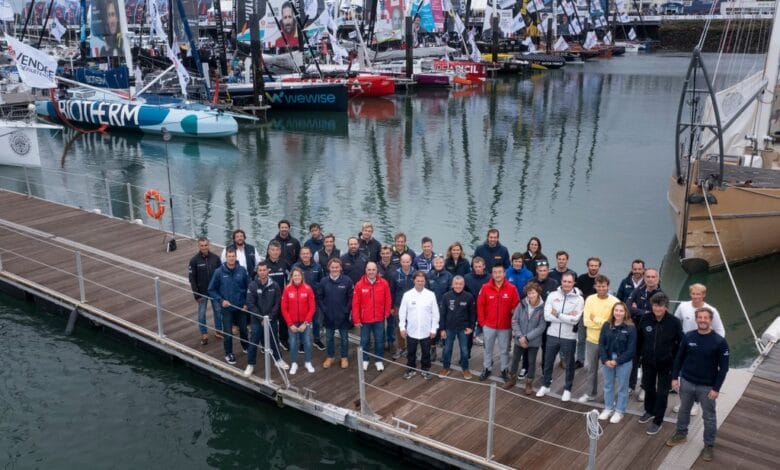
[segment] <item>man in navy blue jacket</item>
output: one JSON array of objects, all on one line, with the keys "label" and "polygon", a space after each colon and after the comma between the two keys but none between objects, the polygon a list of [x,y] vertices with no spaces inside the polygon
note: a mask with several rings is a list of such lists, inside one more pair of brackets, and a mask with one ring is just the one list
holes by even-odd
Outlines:
[{"label": "man in navy blue jacket", "polygon": [[702,452],[702,460],[712,461],[715,440],[717,431],[716,400],[729,368],[729,346],[724,338],[712,330],[713,311],[707,307],[702,307],[695,310],[697,329],[686,334],[675,359],[672,376],[672,388],[678,392],[680,397],[680,407],[675,434],[666,442],[671,447],[686,442],[691,409],[695,400],[702,404],[704,428],[703,438],[705,446]]},{"label": "man in navy blue jacket", "polygon": [[[494,265],[500,265],[507,269],[510,264],[510,259],[508,249],[499,242],[499,230],[495,228],[490,228],[487,233],[487,237],[486,241],[475,249],[474,256],[480,256],[485,262],[485,268],[486,272],[491,272]],[[474,293],[475,297],[478,294]]]},{"label": "man in navy blue jacket", "polygon": [[231,332],[234,317],[237,319],[242,348],[246,352],[248,347],[247,326],[246,321],[247,317],[242,310],[246,310],[246,298],[249,281],[249,277],[245,268],[238,264],[236,257],[236,250],[232,248],[226,248],[226,261],[214,273],[208,288],[208,295],[222,306],[223,323],[222,327],[224,336],[223,343],[225,354],[225,361],[232,365],[237,364],[232,350],[233,336]]}]

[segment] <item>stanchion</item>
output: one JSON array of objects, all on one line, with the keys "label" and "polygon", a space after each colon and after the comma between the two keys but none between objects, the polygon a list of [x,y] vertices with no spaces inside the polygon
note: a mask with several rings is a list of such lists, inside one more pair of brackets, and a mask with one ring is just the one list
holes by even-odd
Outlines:
[{"label": "stanchion", "polygon": [[265,382],[270,385],[271,382],[271,352],[272,350],[270,344],[270,320],[268,316],[263,316],[262,320],[264,332],[263,331],[264,339],[264,366]]},{"label": "stanchion", "polygon": [[599,411],[594,409],[585,414],[586,422],[586,429],[588,434],[589,440],[588,467],[587,465],[587,470],[596,470],[596,461],[598,440],[602,432],[598,419]]},{"label": "stanchion", "polygon": [[81,255],[80,251],[76,251],[75,254],[76,263],[76,267],[78,279],[80,298],[81,303],[85,303],[86,301],[85,285],[84,281],[83,272],[82,266]]},{"label": "stanchion", "polygon": [[366,400],[365,381],[364,373],[362,365],[363,363],[363,353],[362,349],[359,345],[356,349],[357,353],[357,358],[356,362],[358,371],[359,385],[360,413],[362,415],[368,415],[369,412]]},{"label": "stanchion", "polygon": [[129,217],[131,222],[135,220],[133,203],[132,200],[131,184],[128,182],[126,185],[128,203],[129,213]]},{"label": "stanchion", "polygon": [[492,382],[490,386],[489,405],[488,425],[487,432],[486,455],[486,460],[492,460],[493,452],[494,423],[495,419],[496,391],[496,383]]},{"label": "stanchion", "polygon": [[191,194],[188,197],[189,213],[190,219],[191,233],[192,238],[196,238],[195,226],[194,215],[194,211],[193,198]]},{"label": "stanchion", "polygon": [[25,179],[27,195],[29,197],[31,197],[31,187],[30,185],[28,172],[26,166],[23,166]]},{"label": "stanchion", "polygon": [[154,280],[155,298],[158,329],[158,334],[160,338],[164,337],[163,323],[162,318],[162,308],[161,303],[160,288],[159,277],[155,277]]},{"label": "stanchion", "polygon": [[0,271],[3,271],[2,256],[0,253]]},{"label": "stanchion", "polygon": [[110,186],[109,182],[107,178],[104,178],[104,182],[106,191],[108,206],[108,215],[112,217],[113,217],[113,212],[111,196],[110,190]]}]

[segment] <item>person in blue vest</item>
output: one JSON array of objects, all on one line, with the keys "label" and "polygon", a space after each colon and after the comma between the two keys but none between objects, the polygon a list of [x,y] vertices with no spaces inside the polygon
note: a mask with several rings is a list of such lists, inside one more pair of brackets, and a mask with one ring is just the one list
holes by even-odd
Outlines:
[{"label": "person in blue vest", "polygon": [[238,326],[242,349],[246,352],[248,347],[246,316],[242,311],[246,311],[246,299],[249,282],[249,276],[245,268],[237,263],[236,250],[232,248],[226,248],[226,260],[213,274],[208,290],[209,296],[221,305],[223,321],[223,346],[225,354],[225,360],[228,364],[235,365],[236,361],[233,351],[233,336],[231,332],[234,315],[238,321]]},{"label": "person in blue vest", "polygon": [[[444,269],[445,262],[443,256],[437,255],[433,258],[432,269],[426,274],[426,287],[434,293],[436,298],[437,304],[440,303],[445,293],[450,289],[453,277],[452,274]],[[431,360],[436,361],[436,349],[437,345],[444,347],[444,341],[440,336],[441,330],[438,330],[435,338],[431,339]]]},{"label": "person in blue vest", "polygon": [[485,262],[485,268],[486,272],[491,272],[494,265],[500,265],[507,269],[510,265],[510,258],[508,249],[499,242],[500,231],[495,228],[490,228],[487,233],[486,241],[475,249],[474,256],[480,256]]},{"label": "person in blue vest", "polygon": [[[391,291],[393,298],[392,314],[387,320],[387,337],[389,343],[394,343],[396,338],[396,333],[399,333],[398,326],[398,309],[400,306],[403,294],[414,287],[413,277],[415,270],[412,264],[412,258],[410,254],[404,253],[400,258],[400,265],[393,273],[390,284]],[[393,359],[398,359],[403,356],[406,350],[406,344],[405,339],[398,335],[398,347],[393,351]]]},{"label": "person in blue vest", "polygon": [[339,331],[340,343],[340,368],[345,369],[349,367],[348,338],[348,333],[351,326],[351,313],[353,289],[353,284],[350,278],[342,274],[341,263],[340,259],[334,258],[328,263],[329,275],[321,280],[319,288],[318,300],[319,308],[323,315],[323,322],[326,329],[326,358],[323,364],[323,368],[327,369],[335,364],[335,332]]}]

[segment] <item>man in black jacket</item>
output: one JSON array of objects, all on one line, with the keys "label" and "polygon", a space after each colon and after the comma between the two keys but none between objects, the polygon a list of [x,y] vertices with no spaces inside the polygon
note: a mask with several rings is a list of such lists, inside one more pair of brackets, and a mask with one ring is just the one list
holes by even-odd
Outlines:
[{"label": "man in black jacket", "polygon": [[269,243],[269,248],[271,243],[275,241],[278,242],[281,248],[281,257],[285,262],[288,268],[298,261],[301,244],[297,239],[291,236],[290,231],[291,225],[289,221],[285,219],[278,222],[278,233]]},{"label": "man in black jacket", "polygon": [[314,260],[320,264],[324,272],[327,272],[329,261],[334,258],[339,259],[341,255],[340,250],[335,247],[335,236],[332,234],[327,234],[323,239],[323,247],[315,253]]},{"label": "man in black jacket", "polygon": [[348,352],[348,332],[351,326],[351,313],[353,284],[349,277],[342,275],[341,260],[336,258],[329,262],[329,275],[322,279],[319,288],[318,305],[323,314],[323,323],[326,329],[327,357],[322,365],[326,370],[335,364],[335,332],[339,331],[340,341],[340,368],[345,369],[349,367]]},{"label": "man in black jacket", "polygon": [[255,247],[245,242],[246,240],[246,235],[243,229],[237,229],[232,232],[232,243],[224,248],[220,257],[222,263],[226,262],[226,252],[228,248],[233,248],[236,250],[237,262],[246,269],[251,279],[254,278],[257,259],[257,255]]},{"label": "man in black jacket", "polygon": [[381,247],[381,243],[374,238],[373,237],[374,227],[369,221],[362,224],[358,239],[359,241],[359,252],[369,261],[379,262],[379,254]]},{"label": "man in black jacket", "polygon": [[[647,314],[652,313],[651,302],[650,300],[654,294],[661,292],[659,274],[656,269],[649,268],[644,271],[644,285],[634,290],[627,303],[630,311],[632,320],[635,325],[639,325],[641,318]],[[629,390],[636,390],[638,371],[640,364],[639,357],[633,363],[629,381]],[[637,397],[639,402],[644,401],[645,391],[643,390],[638,393]],[[641,332],[637,332],[641,337]]]},{"label": "man in black jacket", "polygon": [[650,435],[656,434],[660,431],[667,405],[668,394],[671,386],[673,364],[683,338],[682,323],[667,311],[669,300],[664,293],[660,292],[653,295],[650,299],[652,313],[642,316],[637,328],[637,348],[643,370],[642,386],[646,394],[644,404],[645,413],[639,418],[639,423],[647,423],[653,420],[646,432]]},{"label": "man in black jacket", "polygon": [[463,277],[459,275],[452,279],[452,289],[443,295],[439,307],[441,336],[445,341],[443,356],[443,369],[442,376],[450,376],[450,364],[454,342],[457,337],[460,351],[460,365],[462,369],[464,379],[468,380],[472,378],[469,368],[468,335],[472,334],[476,321],[476,303],[473,295],[465,290],[465,282]]},{"label": "man in black jacket", "polygon": [[[205,236],[198,238],[198,246],[199,252],[191,258],[188,268],[189,281],[198,309],[198,325],[201,336],[201,345],[208,345],[208,330],[206,324],[206,312],[209,301],[208,292],[208,286],[214,272],[221,264],[220,257],[210,251],[209,240]],[[215,337],[221,338],[222,319],[220,307],[217,302],[211,302],[215,327]]]},{"label": "man in black jacket", "polygon": [[251,314],[252,333],[247,353],[247,366],[243,374],[248,377],[252,375],[256,364],[257,350],[258,344],[266,348],[263,321],[266,316],[269,323],[270,345],[274,359],[279,367],[286,369],[289,367],[281,358],[277,343],[279,337],[275,337],[280,316],[281,288],[269,276],[269,266],[267,262],[263,261],[257,265],[256,279],[249,284],[247,295],[247,307]]}]

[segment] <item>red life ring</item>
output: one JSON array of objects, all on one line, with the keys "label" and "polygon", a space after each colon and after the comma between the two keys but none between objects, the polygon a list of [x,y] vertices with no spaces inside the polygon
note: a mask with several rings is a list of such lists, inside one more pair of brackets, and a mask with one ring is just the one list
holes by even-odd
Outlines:
[{"label": "red life ring", "polygon": [[[144,199],[145,209],[148,215],[153,218],[159,220],[163,215],[165,211],[165,200],[157,190],[153,189],[150,189],[145,192]],[[156,208],[157,209],[153,208],[152,200],[156,201]]]}]

